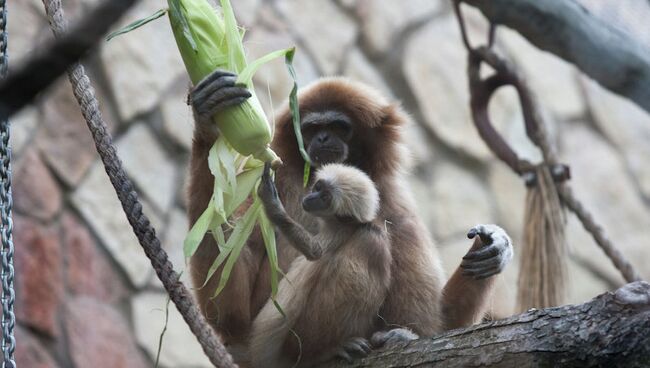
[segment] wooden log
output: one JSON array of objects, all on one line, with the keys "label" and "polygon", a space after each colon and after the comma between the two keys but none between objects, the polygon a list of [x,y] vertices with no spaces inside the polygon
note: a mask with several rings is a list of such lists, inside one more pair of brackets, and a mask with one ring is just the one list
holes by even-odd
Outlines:
[{"label": "wooden log", "polygon": [[379,368],[412,367],[634,367],[650,367],[650,283],[640,281],[625,285],[616,291],[603,294],[584,304],[572,305],[535,310],[501,320],[489,322],[463,329],[452,330],[438,336],[413,341],[407,344],[373,352],[367,357],[351,364],[341,362],[325,365],[329,367],[375,367]]}]

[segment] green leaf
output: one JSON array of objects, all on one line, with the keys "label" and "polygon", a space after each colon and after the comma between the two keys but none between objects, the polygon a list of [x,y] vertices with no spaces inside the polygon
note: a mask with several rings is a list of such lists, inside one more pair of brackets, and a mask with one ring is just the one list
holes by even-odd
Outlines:
[{"label": "green leaf", "polygon": [[[204,281],[199,289],[203,288],[208,282],[212,277],[216,271],[223,263],[228,257],[233,249],[231,244],[227,243],[224,245],[219,247],[220,251],[219,255],[214,260],[207,273]],[[221,232],[222,236],[223,234],[222,230]],[[234,230],[233,233],[234,235]]]},{"label": "green leaf", "polygon": [[300,114],[297,94],[298,88],[296,74],[293,65],[293,58],[295,54],[295,49],[285,55],[285,64],[289,73],[293,80],[293,86],[289,98],[289,103],[293,121],[293,126],[300,154],[305,162],[305,167],[304,171],[303,184],[306,187],[309,177],[309,168],[311,164],[310,158],[305,149],[300,126]]},{"label": "green leaf", "polygon": [[309,181],[310,176],[311,166],[309,162],[305,162],[303,172],[303,187],[307,187],[307,185]]},{"label": "green leaf", "polygon": [[133,22],[122,28],[111,33],[106,37],[106,41],[109,41],[114,38],[120,35],[127,33],[136,29],[146,24],[163,16],[167,13],[168,9],[161,9],[153,14],[147,17]]},{"label": "green leaf", "polygon": [[[217,242],[218,247],[220,252],[213,262],[208,271],[205,279],[202,285],[199,289],[203,288],[208,282],[212,277],[216,271],[223,263],[228,257],[233,249],[234,244],[233,241],[237,239],[232,238],[234,234],[238,231],[242,231],[241,227],[243,226],[243,218],[237,221],[238,222],[227,242],[225,241],[224,236],[223,230],[220,223],[216,227],[211,227],[213,236]],[[247,236],[244,240],[244,243],[247,239]],[[236,229],[240,228],[240,230]]]},{"label": "green leaf", "polygon": [[225,211],[225,207],[224,194],[220,187],[219,188],[215,180],[215,184],[213,188],[213,194],[212,201],[215,214],[219,219],[219,223],[225,223],[227,220],[227,216]]},{"label": "green leaf", "polygon": [[252,231],[261,208],[261,202],[256,201],[247,211],[243,217],[238,222],[227,242],[225,246],[226,250],[231,249],[227,260],[223,268],[218,287],[213,296],[213,297],[217,297],[224,288],[230,277],[233,266]]},{"label": "green leaf", "polygon": [[259,220],[260,227],[271,269],[271,295],[272,299],[275,299],[278,289],[278,260],[274,227],[266,215],[265,211],[260,211]]},{"label": "green leaf", "polygon": [[287,316],[280,304],[278,303],[276,299],[272,297],[272,301],[274,305],[280,314],[281,314],[286,320]]},{"label": "green leaf", "polygon": [[175,22],[179,22],[182,32],[183,36],[194,51],[196,52],[198,51],[198,47],[190,29],[189,23],[184,13],[181,8],[182,4],[177,0],[168,0],[170,19]]},{"label": "green leaf", "polygon": [[[276,300],[278,289],[279,279],[278,274],[285,275],[280,268],[278,261],[277,248],[274,225],[270,221],[264,211],[260,211],[259,218],[259,223],[266,250],[270,266],[271,278],[271,299],[274,305],[281,315],[286,318],[286,315],[281,306]],[[255,201],[262,201],[256,197]]]},{"label": "green leaf", "polygon": [[220,251],[222,251],[225,247],[225,243],[226,243],[223,230],[221,226],[222,222],[219,221],[215,218],[209,228],[211,232],[213,237],[215,240]]},{"label": "green leaf", "polygon": [[234,150],[227,144],[226,139],[217,139],[217,143],[215,141],[217,160],[221,168],[221,172],[225,173],[225,177],[227,182],[227,186],[223,189],[224,193],[233,194],[235,191],[237,183],[236,182],[236,177],[235,170],[236,172],[235,162],[236,154]]},{"label": "green leaf", "polygon": [[[213,200],[215,212],[220,216],[223,222],[225,222],[227,218],[224,200],[224,193],[232,188],[225,178],[229,174],[224,174],[220,156],[218,152],[218,149],[220,145],[224,144],[225,138],[219,137],[215,142],[209,151],[208,158],[208,166],[214,178]],[[234,160],[232,164],[234,166]]]},{"label": "green leaf", "polygon": [[184,241],[184,254],[185,258],[190,258],[197,250],[199,245],[203,239],[211,223],[215,213],[213,207],[209,204],[206,209],[202,214],[196,221],[192,227],[189,231]]},{"label": "green leaf", "polygon": [[231,216],[234,211],[246,200],[254,189],[255,185],[263,173],[263,167],[259,167],[241,173],[236,177],[237,182],[234,195],[232,196],[226,196],[224,200],[227,216]]},{"label": "green leaf", "polygon": [[221,190],[225,192],[229,186],[229,184],[226,178],[227,174],[222,171],[221,159],[218,152],[218,146],[226,140],[221,136],[220,136],[210,149],[208,155],[208,165],[211,172],[214,177],[215,181],[215,186],[218,186]]},{"label": "green leaf", "polygon": [[295,53],[295,47],[291,47],[286,49],[273,51],[267,54],[248,64],[244,69],[239,75],[236,82],[238,84],[243,84],[248,85],[252,82],[252,77],[259,68],[266,63],[281,56],[285,56],[290,53]]}]

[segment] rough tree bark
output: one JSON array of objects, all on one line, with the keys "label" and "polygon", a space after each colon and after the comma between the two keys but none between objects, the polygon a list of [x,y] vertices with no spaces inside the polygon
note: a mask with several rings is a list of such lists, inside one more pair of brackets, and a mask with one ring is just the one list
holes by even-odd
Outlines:
[{"label": "rough tree bark", "polygon": [[490,21],[514,29],[539,48],[550,52],[572,63],[606,88],[633,101],[650,113],[650,48],[591,14],[574,0],[462,0],[466,3],[479,9]]},{"label": "rough tree bark", "polygon": [[505,319],[481,324],[465,329],[457,329],[432,338],[417,340],[405,345],[374,352],[368,357],[350,365],[341,363],[326,365],[330,367],[485,367],[646,367],[650,366],[650,283],[640,281],[625,285],[616,291],[603,294],[584,304],[564,306],[531,311]]}]

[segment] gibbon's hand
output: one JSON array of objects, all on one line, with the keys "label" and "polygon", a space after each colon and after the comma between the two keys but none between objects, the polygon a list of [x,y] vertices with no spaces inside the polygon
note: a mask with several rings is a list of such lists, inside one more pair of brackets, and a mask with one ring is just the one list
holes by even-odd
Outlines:
[{"label": "gibbon's hand", "polygon": [[264,170],[258,190],[258,197],[261,199],[268,217],[269,217],[272,222],[277,223],[279,219],[284,218],[285,214],[285,210],[279,198],[276,186],[271,177],[271,167],[270,163],[265,163]]},{"label": "gibbon's hand", "polygon": [[478,279],[483,279],[500,273],[513,258],[513,249],[511,239],[503,229],[496,225],[478,225],[469,230],[467,236],[471,239],[479,236],[483,244],[479,249],[471,250],[464,256],[460,266],[463,270],[463,275],[469,276]]},{"label": "gibbon's hand", "polygon": [[198,118],[199,122],[205,122],[210,120],[214,114],[228,107],[237,105],[242,103],[251,97],[251,92],[244,86],[235,84],[237,76],[233,73],[217,69],[203,79],[195,86],[190,91],[189,100]]}]

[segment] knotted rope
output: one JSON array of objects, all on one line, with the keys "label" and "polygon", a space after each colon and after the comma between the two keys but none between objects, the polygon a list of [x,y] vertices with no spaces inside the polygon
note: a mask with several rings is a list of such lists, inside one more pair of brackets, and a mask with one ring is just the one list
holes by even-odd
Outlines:
[{"label": "knotted rope", "polygon": [[[574,196],[566,181],[571,177],[568,166],[559,163],[556,154],[549,141],[547,130],[534,98],[523,77],[512,64],[492,50],[496,30],[494,23],[490,25],[487,45],[474,48],[470,45],[460,7],[461,0],[455,0],[454,8],[461,32],[462,40],[468,52],[468,74],[471,99],[470,104],[473,120],[480,136],[495,155],[516,173],[524,178],[528,191],[527,195],[524,234],[524,243],[521,253],[521,264],[518,287],[518,307],[522,310],[558,305],[564,293],[567,250],[564,231],[566,220],[565,207],[575,213],[586,229],[628,282],[640,280],[639,274],[611,242],[606,238],[602,229]],[[488,102],[499,87],[512,85],[517,91],[522,109],[527,136],[540,150],[543,158],[541,163],[535,164],[520,158],[494,128],[488,114]],[[494,74],[486,78],[480,76],[480,67],[484,62],[494,70]]]}]

